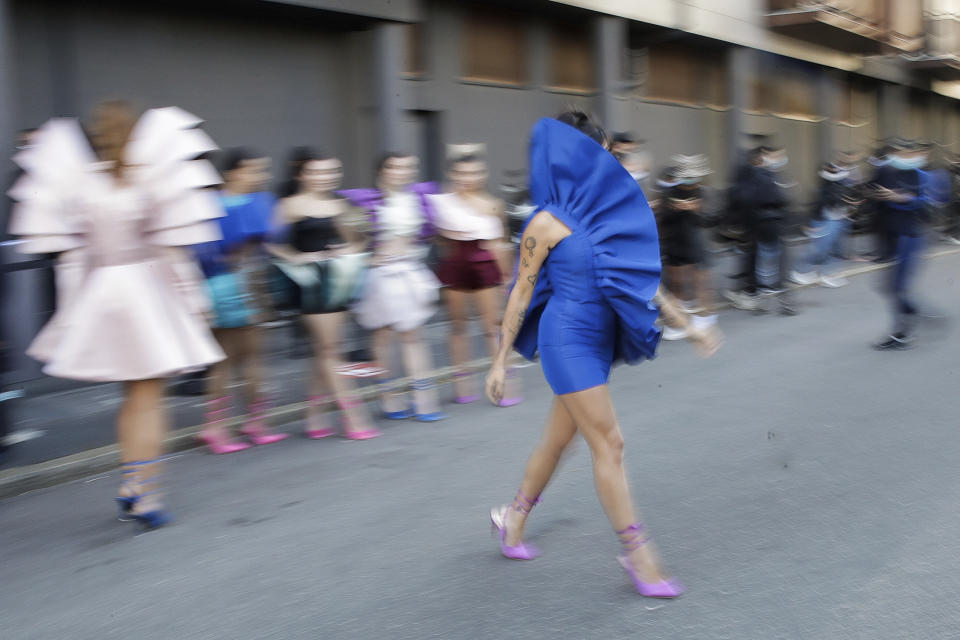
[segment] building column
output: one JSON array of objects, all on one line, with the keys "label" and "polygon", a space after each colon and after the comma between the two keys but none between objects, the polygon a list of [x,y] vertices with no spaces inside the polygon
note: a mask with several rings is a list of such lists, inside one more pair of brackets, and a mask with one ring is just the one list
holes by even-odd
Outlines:
[{"label": "building column", "polygon": [[603,126],[611,133],[624,130],[628,125],[618,107],[617,96],[623,87],[623,60],[627,45],[628,24],[626,19],[613,16],[601,15],[594,18],[594,50],[596,81],[598,92],[598,109]]},{"label": "building column", "polygon": [[879,136],[884,139],[902,135],[902,122],[907,113],[907,108],[909,97],[909,91],[906,86],[885,82],[880,86],[878,112]]},{"label": "building column", "polygon": [[374,67],[375,94],[377,98],[378,152],[411,150],[412,137],[405,124],[402,74],[406,43],[403,24],[389,22],[380,22],[374,29],[375,50]]},{"label": "building column", "polygon": [[727,50],[728,68],[728,90],[730,105],[727,123],[727,165],[732,173],[740,163],[744,148],[742,143],[744,135],[747,131],[746,122],[746,111],[751,107],[752,83],[756,77],[757,69],[756,52],[749,48],[734,46]]},{"label": "building column", "polygon": [[817,137],[818,157],[820,162],[828,162],[833,160],[839,150],[836,146],[836,137],[837,127],[834,123],[839,111],[841,92],[841,81],[838,73],[830,69],[822,69],[817,78],[816,93],[816,113],[825,118],[817,124]]},{"label": "building column", "polygon": [[[7,176],[10,168],[9,159],[12,153],[14,142],[15,118],[13,112],[15,105],[13,85],[14,79],[13,67],[14,61],[14,55],[11,36],[13,31],[10,0],[0,0],[0,154],[3,170],[0,175]],[[5,203],[0,209],[0,222],[3,226],[0,236],[6,236],[7,207]]]}]

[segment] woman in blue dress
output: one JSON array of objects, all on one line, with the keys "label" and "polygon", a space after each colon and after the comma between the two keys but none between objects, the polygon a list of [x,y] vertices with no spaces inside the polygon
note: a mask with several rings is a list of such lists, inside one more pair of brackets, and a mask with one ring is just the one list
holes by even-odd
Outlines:
[{"label": "woman in blue dress", "polygon": [[623,440],[607,385],[610,368],[617,360],[633,364],[654,356],[661,332],[654,324],[660,315],[668,325],[687,330],[706,356],[719,346],[719,334],[713,328],[695,329],[685,314],[660,292],[660,253],[655,219],[640,188],[609,151],[605,134],[584,113],[568,112],[555,119],[542,119],[534,128],[530,151],[531,193],[538,210],[528,221],[521,241],[516,278],[505,312],[499,347],[487,380],[487,396],[496,405],[502,397],[508,355],[512,348],[531,360],[538,351],[545,377],[556,395],[542,441],[529,458],[521,486],[512,504],[492,510],[491,518],[500,535],[502,554],[511,559],[532,559],[540,553],[522,540],[525,521],[577,431],[591,448],[596,488],[605,511],[623,545],[624,553],[618,559],[642,596],[671,598],[681,595],[683,587],[662,572],[645,531],[634,510],[623,466]]}]

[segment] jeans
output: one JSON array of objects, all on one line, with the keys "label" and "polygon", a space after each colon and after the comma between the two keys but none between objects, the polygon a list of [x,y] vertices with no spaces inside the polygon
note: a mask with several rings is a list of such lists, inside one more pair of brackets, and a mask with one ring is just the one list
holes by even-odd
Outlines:
[{"label": "jeans", "polygon": [[921,257],[921,253],[925,244],[925,238],[902,235],[898,235],[896,260],[891,271],[890,293],[893,300],[894,312],[894,334],[909,335],[913,327],[917,309],[912,299],[911,286]]},{"label": "jeans", "polygon": [[780,219],[760,220],[756,226],[757,245],[756,250],[755,273],[757,286],[765,288],[778,288],[782,280],[781,266],[784,250],[782,239],[782,224]]},{"label": "jeans", "polygon": [[797,264],[796,270],[802,273],[806,273],[819,267],[822,272],[836,263],[835,255],[840,251],[851,222],[845,218],[836,220],[827,219],[816,228],[816,234],[813,238],[806,253]]}]

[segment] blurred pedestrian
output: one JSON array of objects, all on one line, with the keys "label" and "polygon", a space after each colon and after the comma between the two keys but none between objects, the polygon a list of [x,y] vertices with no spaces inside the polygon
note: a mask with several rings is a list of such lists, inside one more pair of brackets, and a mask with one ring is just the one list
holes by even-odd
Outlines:
[{"label": "blurred pedestrian", "polygon": [[926,152],[913,141],[899,139],[893,142],[887,168],[883,175],[883,183],[873,184],[873,199],[884,203],[890,214],[887,227],[895,236],[896,251],[893,266],[889,273],[886,291],[890,299],[893,315],[893,328],[890,334],[873,345],[877,350],[894,350],[909,348],[913,342],[918,309],[913,293],[913,285],[925,242],[927,215],[924,205],[924,191],[926,176],[921,169],[927,163]]},{"label": "blurred pedestrian", "polygon": [[268,190],[270,159],[250,149],[237,148],[227,152],[222,169],[224,183],[219,198],[226,214],[219,219],[223,239],[194,247],[205,276],[213,307],[211,324],[215,336],[228,358],[214,366],[208,371],[206,421],[199,437],[216,454],[230,453],[247,448],[249,444],[233,441],[226,427],[235,401],[227,390],[232,377],[236,374],[241,386],[239,393],[246,411],[246,418],[240,432],[255,445],[267,445],[287,438],[286,434],[272,432],[266,418],[271,403],[263,391],[263,365],[262,330],[258,325],[269,318],[270,308],[265,289],[265,255],[261,246],[270,228],[274,197]]},{"label": "blurred pedestrian", "polygon": [[896,252],[896,233],[892,226],[892,217],[895,215],[891,209],[889,201],[874,197],[877,192],[876,187],[890,184],[893,168],[889,165],[893,150],[889,144],[880,148],[870,157],[869,162],[873,168],[873,172],[868,182],[866,193],[873,212],[874,227],[876,239],[874,261],[880,263],[892,262]]},{"label": "blurred pedestrian", "polygon": [[849,229],[857,196],[846,181],[849,176],[848,171],[833,163],[824,163],[819,171],[820,183],[819,195],[813,209],[808,234],[811,238],[811,242],[791,273],[790,280],[801,285],[819,284],[833,288],[844,286],[848,283],[844,277],[835,273],[837,261],[836,254],[841,251],[844,240]]},{"label": "blurred pedestrian", "polygon": [[[481,156],[469,153],[450,160],[448,175],[451,192],[427,196],[436,215],[435,221],[441,253],[437,275],[444,286],[443,296],[450,322],[449,346],[452,364],[457,369],[454,374],[455,402],[461,404],[472,403],[479,398],[473,382],[474,375],[465,369],[471,351],[469,325],[473,312],[478,315],[488,353],[492,358],[497,346],[497,332],[503,301],[500,285],[503,279],[501,267],[512,264],[513,253],[505,218],[503,202],[486,192],[487,166]],[[510,370],[510,387],[501,406],[511,406],[522,401],[518,390],[519,378]]]},{"label": "blurred pedestrian", "polygon": [[956,154],[950,154],[947,159],[947,168],[950,173],[951,183],[950,200],[946,212],[946,223],[943,235],[945,241],[951,244],[960,245],[960,155]]},{"label": "blurred pedestrian", "polygon": [[752,169],[743,188],[742,201],[748,212],[748,217],[756,243],[756,256],[754,262],[754,279],[756,283],[756,290],[748,307],[763,309],[763,299],[776,298],[782,315],[794,315],[796,311],[791,293],[785,283],[787,257],[784,240],[789,206],[786,189],[789,184],[782,179],[781,175],[788,163],[787,152],[781,147],[771,145],[760,149],[760,164]]},{"label": "blurred pedestrian", "polygon": [[[281,199],[295,195],[300,189],[300,183],[299,178],[304,164],[315,157],[316,153],[309,146],[297,146],[292,149],[288,155],[283,178],[275,187],[276,198]],[[314,354],[310,346],[310,334],[300,315],[295,315],[290,323],[290,334],[291,341],[289,353],[292,358],[309,358]]]},{"label": "blurred pedestrian", "polygon": [[364,440],[379,436],[352,380],[339,374],[343,326],[367,265],[368,257],[364,252],[365,242],[344,222],[349,210],[347,200],[335,194],[343,178],[342,162],[336,158],[314,154],[301,157],[295,193],[281,200],[277,208],[276,221],[279,229],[272,235],[268,250],[277,257],[275,272],[289,298],[289,305],[299,311],[313,346],[306,431],[307,437],[319,440],[337,433],[325,420],[325,412],[332,401],[343,413],[343,436],[353,440]]},{"label": "blurred pedestrian", "polygon": [[748,151],[744,157],[744,161],[736,167],[728,193],[727,220],[727,234],[738,242],[742,253],[739,270],[731,276],[736,284],[723,294],[735,307],[744,310],[757,310],[759,303],[756,293],[757,286],[755,274],[757,250],[756,221],[746,199],[747,194],[755,173],[763,161],[763,146]]},{"label": "blurred pedestrian", "polygon": [[[653,355],[659,336],[654,324],[658,317],[657,303],[668,325],[689,325],[687,318],[659,293],[660,262],[656,223],[640,189],[607,151],[609,144],[602,130],[583,113],[571,112],[535,124],[530,149],[531,191],[538,208],[524,232],[517,278],[507,303],[498,350],[487,379],[487,396],[495,405],[502,399],[508,353],[514,348],[528,359],[539,353],[544,373],[555,397],[542,441],[530,457],[520,488],[512,504],[491,510],[491,521],[499,534],[501,554],[511,559],[530,560],[540,553],[522,540],[526,519],[552,477],[561,458],[579,431],[591,449],[597,491],[607,516],[624,548],[619,560],[642,596],[672,598],[683,594],[683,587],[663,572],[649,542],[650,537],[634,510],[623,466],[623,438],[607,386],[611,365],[619,359],[635,364]],[[718,346],[715,332],[693,334],[708,353]]]},{"label": "blurred pedestrian", "polygon": [[[705,188],[702,180],[711,173],[706,157],[701,154],[691,155],[677,155],[672,158],[672,183],[661,191],[661,214],[658,218],[658,228],[661,246],[661,254],[665,271],[667,287],[673,295],[679,298],[685,312],[693,314],[692,323],[698,327],[705,327],[716,323],[708,253],[703,239],[703,227],[705,223]],[[664,340],[677,340],[685,338],[686,334],[681,330],[665,327],[663,333]]]},{"label": "blurred pedestrian", "polygon": [[161,453],[168,422],[163,406],[167,377],[192,369],[205,367],[224,358],[201,316],[207,304],[195,262],[181,247],[217,239],[219,232],[213,220],[223,214],[214,197],[202,189],[220,182],[216,172],[205,162],[192,160],[215,147],[196,127],[200,120],[177,108],[153,109],[138,117],[125,102],[108,102],[97,107],[89,129],[92,150],[77,121],[57,118],[38,131],[34,146],[15,157],[26,173],[10,194],[17,200],[10,231],[25,238],[25,253],[58,253],[58,310],[29,348],[28,355],[44,362],[48,375],[92,382],[122,381],[124,398],[116,423],[124,477],[117,499],[122,518],[136,520],[147,528],[157,528],[170,520],[160,494]]},{"label": "blurred pedestrian", "polygon": [[[385,154],[377,164],[377,187],[373,189],[355,189],[339,192],[362,209],[369,219],[369,240],[372,247],[372,266],[368,272],[361,297],[353,309],[359,326],[374,332],[374,352],[378,366],[389,372],[381,399],[381,409],[385,418],[398,420],[412,418],[427,422],[443,419],[435,381],[431,377],[432,355],[420,329],[436,312],[440,283],[425,263],[434,229],[425,196],[438,190],[435,185],[415,182],[419,169],[419,160],[413,155],[393,152]],[[391,366],[396,345],[400,347],[404,370],[412,380],[412,404],[400,384],[396,366]]]}]

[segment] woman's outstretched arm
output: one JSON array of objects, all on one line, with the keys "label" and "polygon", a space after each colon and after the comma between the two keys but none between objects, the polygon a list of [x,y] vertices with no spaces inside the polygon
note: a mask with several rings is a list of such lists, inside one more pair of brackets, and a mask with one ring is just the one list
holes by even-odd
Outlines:
[{"label": "woman's outstretched arm", "polygon": [[489,400],[498,406],[502,398],[507,360],[524,321],[541,268],[550,250],[565,237],[570,234],[570,230],[544,210],[534,215],[524,232],[519,249],[517,279],[508,299],[499,335],[499,344],[487,380],[486,391]]}]

